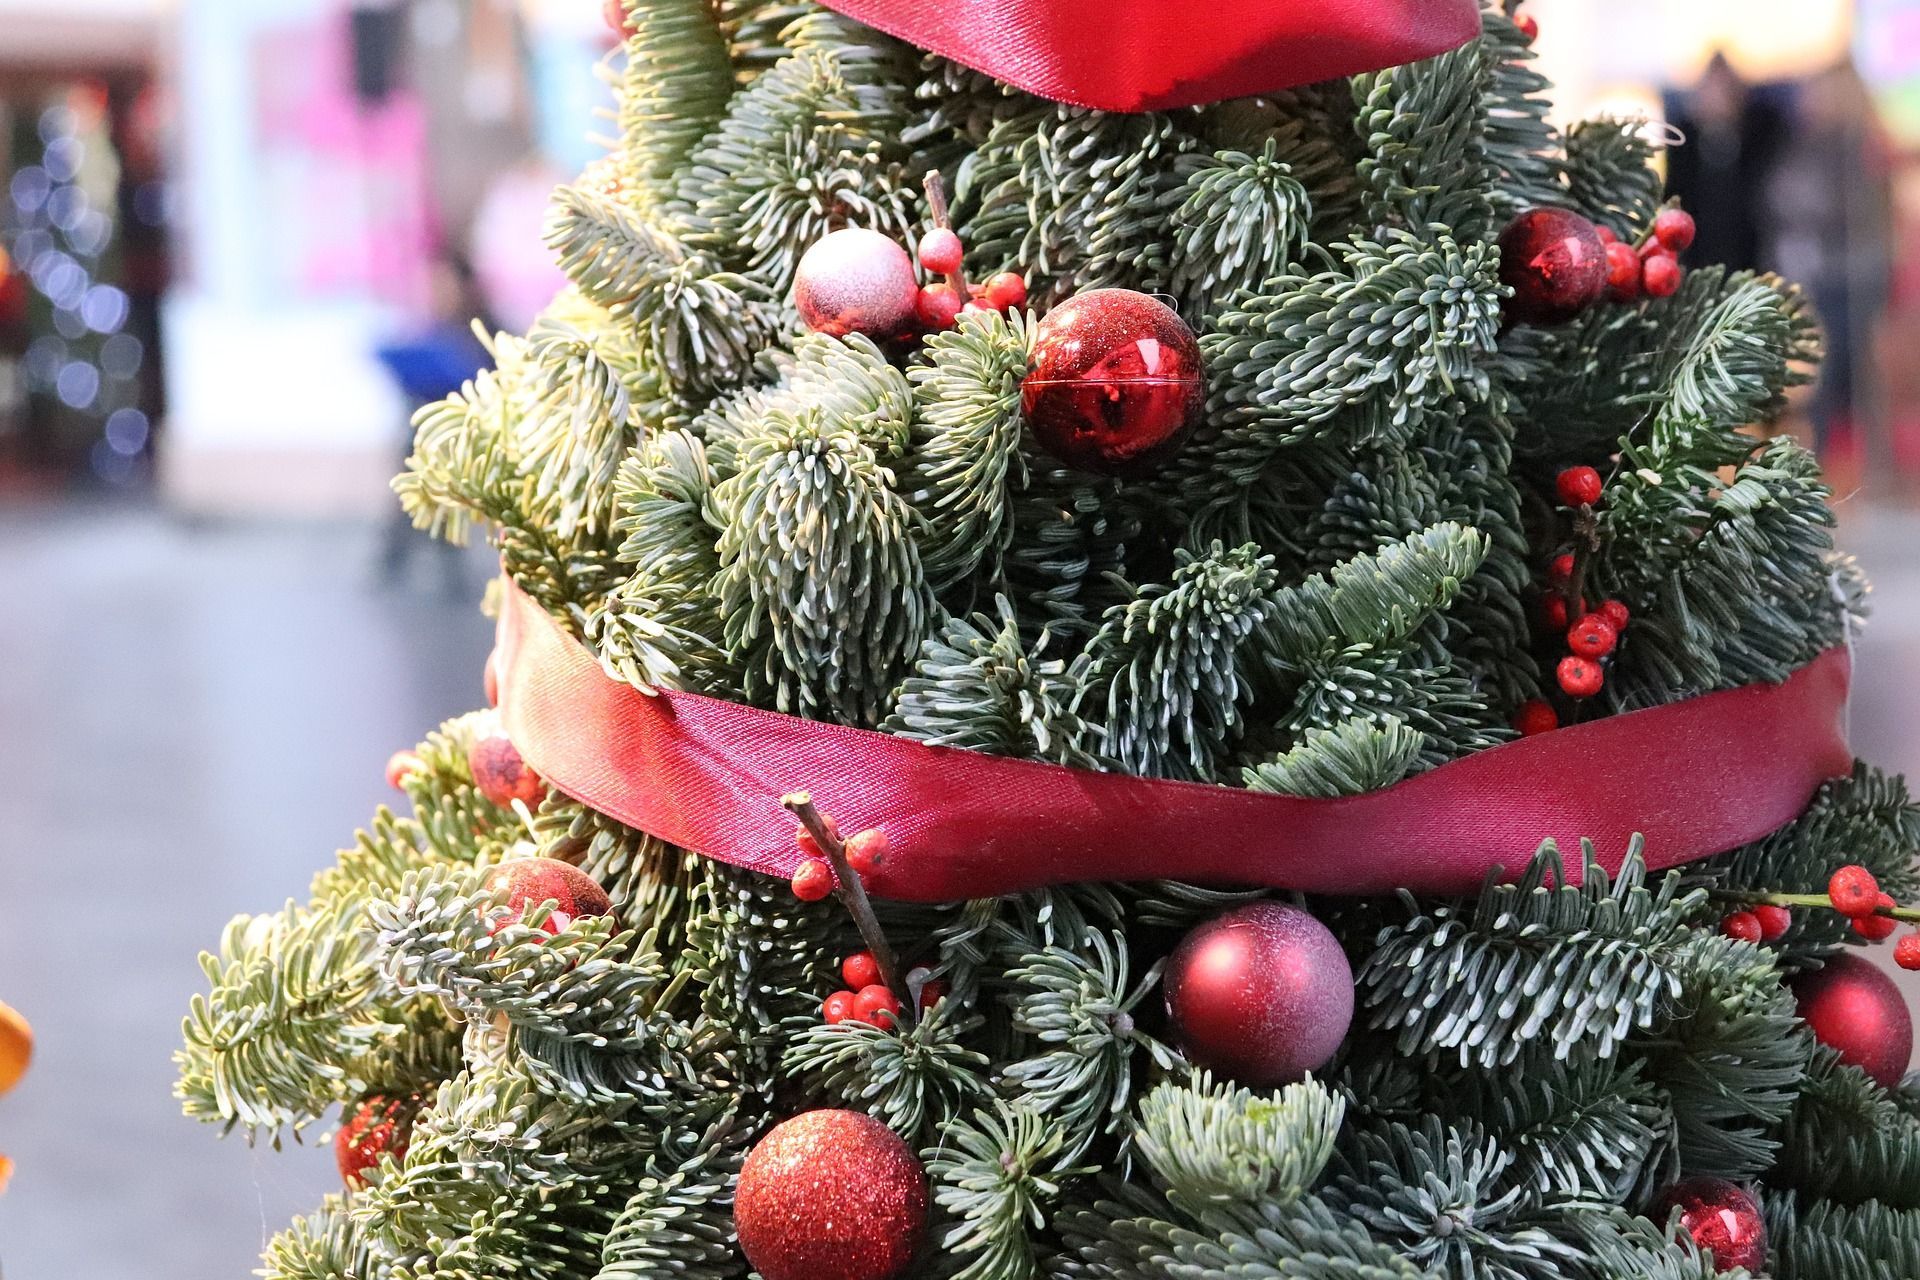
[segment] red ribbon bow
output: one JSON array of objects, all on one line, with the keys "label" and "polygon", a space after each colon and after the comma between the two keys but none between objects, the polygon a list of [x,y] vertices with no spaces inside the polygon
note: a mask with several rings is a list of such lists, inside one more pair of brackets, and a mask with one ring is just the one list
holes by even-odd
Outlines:
[{"label": "red ribbon bow", "polygon": [[1379,792],[1324,800],[1080,770],[950,749],[685,693],[647,693],[609,677],[590,652],[508,578],[499,625],[500,706],[506,730],[526,760],[557,790],[628,825],[721,862],[789,878],[802,860],[781,796],[806,789],[845,832],[883,828],[892,852],[865,884],[876,897],[926,902],[991,897],[1065,882],[1170,879],[1338,894],[1475,893],[1495,867],[1517,873],[1549,836],[1571,854],[1582,837],[1594,840],[1601,864],[1616,871],[1634,834],[1645,834],[1650,867],[1667,868],[1754,841],[1797,817],[1822,782],[1849,773],[1853,760],[1840,727],[1849,679],[1848,653],[1835,648],[1778,686],[1756,685],[1599,720],[1478,752]]},{"label": "red ribbon bow", "polygon": [[1107,111],[1138,112],[1215,102],[1414,61],[1458,47],[1479,34],[1478,0],[1208,0],[1204,4],[1170,0],[822,0],[831,9],[1041,97]]}]

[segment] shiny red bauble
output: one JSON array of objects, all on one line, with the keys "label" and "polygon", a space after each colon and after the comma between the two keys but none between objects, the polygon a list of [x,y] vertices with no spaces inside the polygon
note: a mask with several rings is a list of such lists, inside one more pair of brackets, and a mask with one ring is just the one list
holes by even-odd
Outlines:
[{"label": "shiny red bauble", "polygon": [[902,246],[879,232],[863,229],[844,229],[827,234],[806,251],[797,266],[793,298],[803,324],[811,331],[840,337],[856,332],[880,341],[908,333],[915,325],[920,290],[911,258]]},{"label": "shiny red bauble", "polygon": [[1026,419],[1041,447],[1073,468],[1099,474],[1135,473],[1174,452],[1201,419],[1205,398],[1201,351],[1192,331],[1171,308],[1145,294],[1110,287],[1082,293],[1052,309],[1036,326],[1022,399]]},{"label": "shiny red bauble", "polygon": [[1609,273],[1607,250],[1592,222],[1571,210],[1541,206],[1521,213],[1508,224],[1499,237],[1502,282],[1514,289],[1507,308],[1516,319],[1535,325],[1557,324],[1572,319],[1597,300],[1607,285]]},{"label": "shiny red bauble", "polygon": [[515,914],[513,920],[523,920],[530,910],[550,901],[556,905],[540,928],[552,936],[578,918],[607,916],[613,912],[610,898],[601,885],[572,864],[547,857],[515,858],[496,867],[486,876],[485,886],[504,897],[505,903]]},{"label": "shiny red bauble", "polygon": [[1356,1002],[1350,961],[1331,932],[1306,910],[1264,900],[1226,912],[1190,931],[1169,959],[1164,977],[1167,1008],[1178,1046],[1190,1061],[1252,1088],[1289,1084],[1324,1066],[1338,1050],[1349,1030]]},{"label": "shiny red bauble", "polygon": [[740,1247],[764,1280],[893,1280],[907,1272],[924,1233],[928,1206],[925,1172],[906,1143],[884,1125],[861,1112],[820,1109],[798,1115],[773,1128],[749,1153],[741,1170],[733,1203]]},{"label": "shiny red bauble", "polygon": [[1797,976],[1791,984],[1801,1018],[1809,1025],[1818,1041],[1837,1051],[1844,1062],[1858,1067],[1884,1086],[1893,1087],[1906,1071],[1913,1049],[1913,1027],[1910,1013],[1894,981],[1867,959],[1847,951],[1829,957],[1822,969]]},{"label": "shiny red bauble", "polygon": [[411,1118],[418,1105],[412,1100],[370,1096],[364,1100],[346,1117],[334,1143],[336,1164],[343,1182],[352,1189],[365,1186],[367,1171],[377,1165],[383,1155],[390,1155],[397,1161],[404,1159],[409,1146]]},{"label": "shiny red bauble", "polygon": [[1675,1208],[1680,1212],[1679,1225],[1700,1249],[1712,1251],[1716,1271],[1744,1268],[1757,1274],[1766,1266],[1767,1238],[1763,1213],[1755,1196],[1740,1185],[1721,1178],[1700,1176],[1683,1179],[1668,1189],[1649,1211],[1650,1218],[1664,1226]]},{"label": "shiny red bauble", "polygon": [[503,808],[510,808],[516,802],[536,807],[545,797],[546,789],[543,779],[528,765],[497,720],[477,730],[468,748],[468,763],[475,785],[488,800]]}]

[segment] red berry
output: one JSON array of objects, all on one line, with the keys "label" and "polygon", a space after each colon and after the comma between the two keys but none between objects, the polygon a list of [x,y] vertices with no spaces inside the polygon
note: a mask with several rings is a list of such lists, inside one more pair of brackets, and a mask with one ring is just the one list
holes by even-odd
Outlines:
[{"label": "red berry", "polygon": [[[1852,922],[1853,931],[1860,936],[1875,942],[1883,941],[1897,930],[1899,921],[1890,916],[1875,914],[1864,914],[1855,917]],[[1893,898],[1882,891],[1876,898],[1876,908],[1891,909],[1897,906]]]},{"label": "red berry", "polygon": [[1739,911],[1725,917],[1720,924],[1720,932],[1728,937],[1752,943],[1761,942],[1763,935],[1763,930],[1759,921],[1750,911]]},{"label": "red berry", "polygon": [[888,987],[875,984],[862,989],[856,997],[854,1017],[876,1027],[897,1026],[902,1004]]},{"label": "red berry", "polygon": [[842,962],[841,973],[848,986],[857,991],[879,983],[881,979],[880,969],[876,959],[871,952],[862,951],[849,956]]},{"label": "red berry", "polygon": [[919,1009],[923,1012],[930,1010],[949,994],[950,988],[946,981],[935,979],[927,982],[921,987],[918,1004]]},{"label": "red berry", "polygon": [[1575,567],[1575,556],[1571,553],[1561,553],[1550,562],[1548,572],[1550,581],[1557,583],[1565,583],[1571,581]]},{"label": "red berry", "polygon": [[922,328],[929,332],[939,332],[953,328],[963,306],[957,294],[948,284],[936,284],[921,288],[916,301],[916,316]]},{"label": "red berry", "polygon": [[809,858],[803,862],[792,878],[791,885],[793,893],[803,902],[820,902],[832,893],[834,885],[833,874],[827,862],[817,858]]},{"label": "red berry", "polygon": [[984,293],[984,301],[994,309],[1004,312],[1023,305],[1028,297],[1027,284],[1023,277],[1013,272],[1000,272],[987,281]]},{"label": "red berry", "polygon": [[1537,39],[1539,32],[1539,25],[1537,20],[1532,14],[1524,14],[1516,19],[1516,24],[1522,37],[1530,43]]},{"label": "red berry", "polygon": [[872,875],[884,862],[889,851],[889,841],[881,829],[875,828],[856,833],[846,841],[845,850],[848,862],[852,869],[863,877]]},{"label": "red berry", "polygon": [[1920,933],[1909,933],[1897,942],[1894,952],[1895,963],[1901,968],[1911,970],[1920,970]]},{"label": "red berry", "polygon": [[1515,715],[1514,727],[1524,738],[1553,731],[1559,727],[1559,718],[1551,705],[1542,699],[1531,699],[1523,704]]},{"label": "red berry", "polygon": [[1573,507],[1593,505],[1599,502],[1603,492],[1603,482],[1598,470],[1589,466],[1576,466],[1561,471],[1556,479],[1556,491],[1562,505]]},{"label": "red berry", "polygon": [[1660,245],[1676,255],[1686,250],[1693,242],[1696,230],[1694,217],[1681,208],[1671,207],[1662,210],[1656,217],[1653,224],[1653,235]]},{"label": "red berry", "polygon": [[1609,295],[1617,302],[1629,303],[1637,299],[1640,292],[1642,264],[1633,247],[1616,241],[1607,246]]},{"label": "red berry", "polygon": [[1604,244],[1610,245],[1618,242],[1618,236],[1610,227],[1596,223],[1596,232]]},{"label": "red berry", "polygon": [[1651,297],[1660,298],[1670,297],[1679,289],[1684,273],[1677,259],[1671,255],[1663,252],[1649,255],[1642,264],[1642,283],[1646,293]]},{"label": "red berry", "polygon": [[1776,941],[1785,935],[1792,923],[1792,913],[1786,908],[1769,904],[1759,904],[1748,909],[1760,924],[1762,940],[1766,942]]},{"label": "red berry", "polygon": [[1618,633],[1612,622],[1602,613],[1589,613],[1581,618],[1568,632],[1567,641],[1569,649],[1577,656],[1592,659],[1604,657],[1611,653],[1617,645]]},{"label": "red berry", "polygon": [[1555,593],[1547,596],[1543,601],[1542,610],[1543,617],[1548,628],[1554,631],[1562,631],[1568,626],[1569,612],[1567,602],[1564,596]]},{"label": "red berry", "polygon": [[1834,909],[1847,916],[1861,916],[1874,910],[1880,891],[1877,880],[1865,867],[1855,864],[1850,864],[1837,869],[1830,878],[1827,894]]},{"label": "red berry", "polygon": [[829,1025],[837,1025],[856,1017],[856,994],[849,990],[841,990],[830,995],[823,1004],[823,1019]]},{"label": "red berry", "polygon": [[396,789],[401,789],[408,777],[424,768],[423,761],[412,751],[401,751],[393,754],[387,762],[385,776],[389,785]]},{"label": "red berry", "polygon": [[918,251],[920,264],[929,272],[943,275],[957,271],[961,266],[964,254],[964,246],[959,236],[950,228],[936,228],[926,233],[920,241]]},{"label": "red berry", "polygon": [[[796,828],[796,843],[803,853],[812,858],[822,859],[826,856],[811,832],[804,825]],[[836,839],[840,838],[840,833],[836,822],[830,817],[823,817],[825,825],[830,834]]]},{"label": "red berry", "polygon": [[1575,656],[1570,656],[1561,660],[1556,670],[1557,679],[1562,689],[1571,697],[1582,699],[1592,697],[1600,691],[1604,683],[1604,672],[1597,663]]},{"label": "red berry", "polygon": [[1624,632],[1631,618],[1631,612],[1624,603],[1616,599],[1609,599],[1601,605],[1599,612],[1614,625],[1616,632]]}]

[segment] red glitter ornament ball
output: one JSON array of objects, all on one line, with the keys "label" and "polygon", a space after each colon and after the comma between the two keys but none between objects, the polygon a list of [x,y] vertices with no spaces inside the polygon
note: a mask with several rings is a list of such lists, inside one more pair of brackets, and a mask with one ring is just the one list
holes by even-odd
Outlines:
[{"label": "red glitter ornament ball", "polygon": [[1294,1082],[1328,1063],[1346,1037],[1354,1011],[1354,981],[1348,958],[1330,931],[1307,911],[1265,900],[1229,911],[1192,930],[1169,958],[1165,978],[1166,1003],[1178,1045],[1191,1061],[1250,1087],[1262,1088]]},{"label": "red glitter ornament ball", "polygon": [[612,902],[602,886],[570,863],[546,857],[514,858],[494,868],[486,878],[487,887],[505,896],[506,905],[515,912],[515,919],[523,919],[529,910],[549,901],[557,905],[540,927],[549,935],[556,934],[577,918],[605,916],[612,913]]},{"label": "red glitter ornament ball", "polygon": [[1894,981],[1864,957],[1843,951],[1829,958],[1822,969],[1802,974],[1791,982],[1800,1015],[1820,1042],[1836,1050],[1843,1061],[1858,1067],[1883,1085],[1892,1088],[1906,1071],[1914,1047],[1911,1015]]},{"label": "red glitter ornament ball", "polygon": [[1767,1252],[1766,1226],[1760,1206],[1753,1194],[1738,1184],[1716,1177],[1696,1176],[1674,1183],[1648,1212],[1651,1219],[1664,1225],[1676,1208],[1680,1211],[1679,1225],[1700,1249],[1712,1251],[1716,1271],[1744,1268],[1757,1274],[1764,1268]]},{"label": "red glitter ornament ball", "polygon": [[737,1233],[744,1253],[765,1280],[892,1280],[906,1273],[924,1233],[928,1204],[925,1173],[907,1144],[880,1122],[862,1113],[843,1110],[818,1110],[800,1114],[775,1127],[750,1152],[742,1168],[734,1200]]},{"label": "red glitter ornament ball", "polygon": [[837,336],[859,333],[878,340],[889,339],[910,331],[915,326],[920,290],[911,258],[902,246],[878,232],[862,229],[845,229],[829,233],[806,251],[797,267],[793,297],[802,321],[810,331]]},{"label": "red glitter ornament ball", "polygon": [[1200,348],[1190,327],[1168,306],[1133,290],[1110,288],[1087,291],[1054,308],[1037,325],[1022,395],[1025,417],[1043,448],[1073,468],[1100,474],[1133,473],[1173,453],[1201,418],[1205,397]]},{"label": "red glitter ornament ball", "polygon": [[1514,317],[1529,324],[1552,325],[1572,319],[1598,299],[1609,281],[1609,265],[1606,247],[1591,221],[1574,212],[1553,207],[1538,207],[1522,213],[1510,222],[1498,239],[1502,255],[1501,280],[1515,291],[1507,306]]},{"label": "red glitter ornament ball", "polygon": [[476,786],[487,799],[503,808],[510,808],[516,800],[533,808],[544,799],[546,792],[544,781],[524,760],[497,720],[476,733],[468,749],[468,764]]},{"label": "red glitter ornament ball", "polygon": [[346,1117],[334,1143],[336,1164],[343,1181],[350,1189],[364,1187],[366,1171],[377,1165],[382,1155],[390,1155],[397,1161],[404,1159],[409,1144],[412,1116],[418,1106],[414,1100],[388,1098],[376,1095],[367,1097]]}]

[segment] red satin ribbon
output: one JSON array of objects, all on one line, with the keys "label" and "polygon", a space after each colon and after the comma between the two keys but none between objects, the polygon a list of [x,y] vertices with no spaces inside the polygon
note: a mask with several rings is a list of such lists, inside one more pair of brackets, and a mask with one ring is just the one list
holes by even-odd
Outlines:
[{"label": "red satin ribbon", "polygon": [[1616,869],[1634,833],[1645,834],[1652,868],[1675,866],[1751,842],[1797,817],[1822,782],[1849,773],[1853,760],[1840,727],[1851,667],[1845,650],[1831,650],[1778,686],[1755,685],[1593,722],[1481,751],[1379,792],[1334,799],[1308,799],[1078,770],[926,745],[890,735],[826,724],[687,693],[644,693],[607,675],[589,651],[508,579],[499,624],[499,687],[505,728],[528,762],[557,790],[622,822],[722,862],[788,878],[802,859],[780,797],[807,789],[845,831],[883,827],[893,852],[867,885],[877,897],[937,902],[1001,895],[1059,883],[1170,878],[1200,883],[1256,885],[1326,894],[1473,893],[1494,866],[1517,871],[1548,836],[1572,853],[1581,837],[1593,838],[1602,864]]},{"label": "red satin ribbon", "polygon": [[1478,0],[1208,0],[1204,5],[1176,0],[822,0],[828,8],[1042,97],[1107,111],[1136,112],[1222,101],[1423,59],[1460,46],[1479,33]]}]

